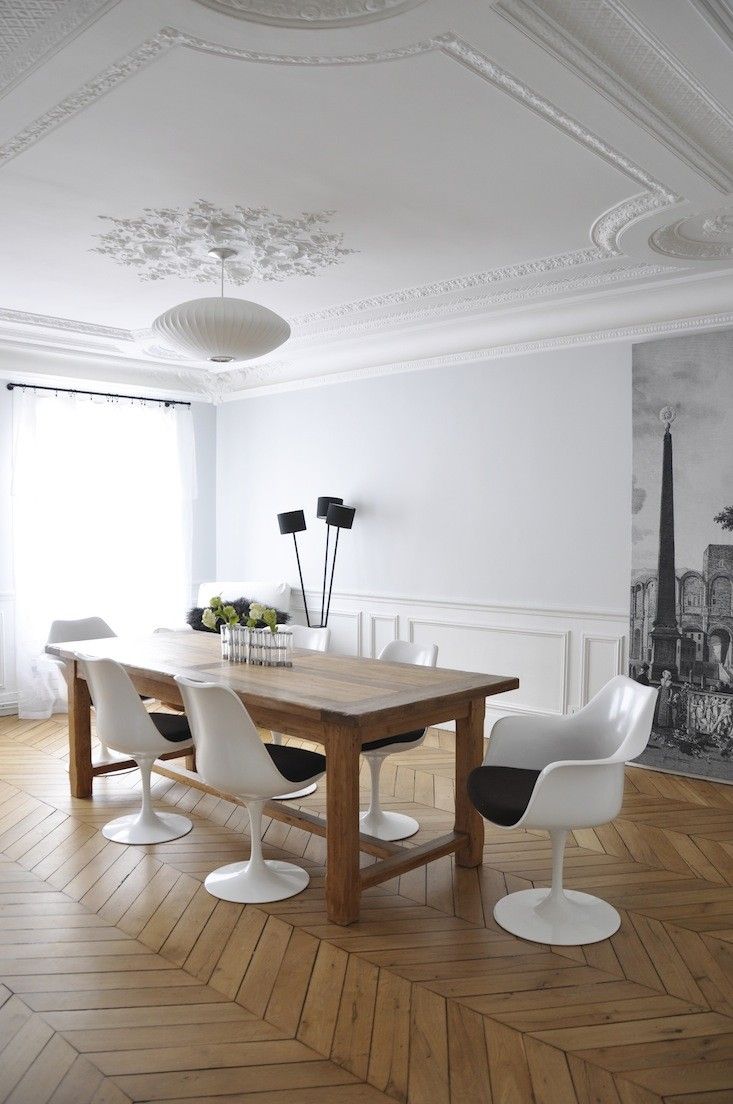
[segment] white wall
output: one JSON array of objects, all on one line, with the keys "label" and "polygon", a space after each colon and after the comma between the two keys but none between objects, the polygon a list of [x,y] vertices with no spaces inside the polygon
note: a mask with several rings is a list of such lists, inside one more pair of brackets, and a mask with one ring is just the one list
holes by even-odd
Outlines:
[{"label": "white wall", "polygon": [[339,649],[357,654],[373,654],[391,637],[437,640],[444,665],[520,674],[523,688],[502,700],[502,707],[561,712],[576,706],[622,666],[630,561],[631,413],[631,345],[611,344],[342,384],[226,403],[218,409],[217,458],[218,577],[297,578],[291,539],[279,536],[275,513],[303,506],[310,530],[299,538],[307,588],[320,589],[324,528],[314,517],[318,494],[338,494],[357,509],[355,525],[341,540],[331,619]]},{"label": "white wall", "polygon": [[[12,394],[6,387],[9,378],[0,374],[0,713],[14,703],[13,642],[13,619],[14,615],[11,516]],[[216,408],[209,404],[193,402],[192,407],[196,451],[198,496],[193,509],[192,590],[195,597],[199,582],[214,575],[216,557],[215,490],[216,468]],[[50,539],[63,539],[63,535],[53,533]],[[92,385],[92,389],[103,390],[103,386]]]}]

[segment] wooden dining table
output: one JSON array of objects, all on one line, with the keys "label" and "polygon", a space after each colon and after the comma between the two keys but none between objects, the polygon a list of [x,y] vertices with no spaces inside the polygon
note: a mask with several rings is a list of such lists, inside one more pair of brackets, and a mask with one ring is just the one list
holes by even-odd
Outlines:
[{"label": "wooden dining table", "polygon": [[[326,757],[326,819],[282,801],[267,802],[265,815],[327,838],[326,901],[328,920],[344,926],[358,920],[361,891],[454,852],[457,865],[474,868],[482,863],[483,820],[470,801],[467,790],[468,775],[483,759],[485,698],[518,688],[518,678],[373,660],[296,649],[292,668],[261,667],[222,660],[218,636],[212,633],[172,631],[136,638],[120,637],[52,644],[45,650],[66,662],[69,697],[70,789],[75,798],[92,798],[93,778],[131,767],[131,760],[96,765],[92,763],[90,696],[79,655],[113,658],[125,668],[139,693],[176,707],[183,701],[174,677],[179,675],[232,687],[259,727],[301,738],[322,746]],[[453,831],[430,840],[407,845],[382,841],[359,831],[359,769],[361,748],[367,742],[454,720],[455,724],[455,821]],[[237,802],[237,796],[209,787],[197,773],[192,758],[183,766],[175,749],[156,762],[156,772],[203,791]],[[360,852],[374,856],[377,861],[360,867]]]}]

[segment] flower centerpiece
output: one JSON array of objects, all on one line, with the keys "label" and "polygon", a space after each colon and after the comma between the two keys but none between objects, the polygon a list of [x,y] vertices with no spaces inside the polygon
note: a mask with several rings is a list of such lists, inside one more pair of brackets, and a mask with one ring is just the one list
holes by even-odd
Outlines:
[{"label": "flower centerpiece", "polygon": [[201,614],[201,625],[211,631],[219,631],[221,636],[222,659],[268,666],[292,666],[292,632],[278,633],[278,623],[282,616],[275,609],[256,602],[249,603],[245,612],[241,612],[232,604],[225,604],[220,596],[214,596]]}]

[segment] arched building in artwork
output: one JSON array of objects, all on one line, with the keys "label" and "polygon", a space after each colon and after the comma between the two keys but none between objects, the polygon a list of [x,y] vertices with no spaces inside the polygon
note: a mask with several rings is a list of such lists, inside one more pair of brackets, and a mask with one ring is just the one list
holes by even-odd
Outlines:
[{"label": "arched building in artwork", "polygon": [[[686,681],[701,682],[733,682],[733,544],[714,544],[705,549],[701,571],[689,570],[676,577],[676,616],[680,634],[678,666],[680,678]],[[657,573],[649,573],[636,578],[631,587],[630,632],[630,663],[638,669],[643,663],[651,664],[653,656],[652,632],[657,608]]]}]

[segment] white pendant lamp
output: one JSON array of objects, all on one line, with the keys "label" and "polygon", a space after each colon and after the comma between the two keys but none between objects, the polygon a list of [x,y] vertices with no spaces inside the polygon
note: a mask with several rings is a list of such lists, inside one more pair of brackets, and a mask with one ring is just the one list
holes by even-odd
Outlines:
[{"label": "white pendant lamp", "polygon": [[283,344],[290,337],[290,326],[282,317],[265,307],[250,301],[224,296],[224,262],[238,251],[225,247],[216,247],[209,250],[209,255],[218,258],[221,263],[221,295],[187,301],[172,307],[155,319],[151,327],[167,344],[189,357],[223,364],[241,360],[250,360],[268,353]]}]

